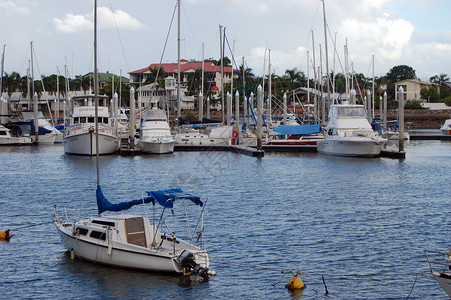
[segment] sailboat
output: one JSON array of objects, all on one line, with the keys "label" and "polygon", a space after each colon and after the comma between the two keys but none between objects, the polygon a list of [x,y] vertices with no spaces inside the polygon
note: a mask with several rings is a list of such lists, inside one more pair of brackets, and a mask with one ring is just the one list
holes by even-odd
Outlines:
[{"label": "sailboat", "polygon": [[[209,263],[208,252],[198,245],[179,239],[174,232],[164,233],[162,227],[169,228],[164,220],[164,211],[173,209],[174,203],[188,200],[204,208],[204,204],[199,197],[185,193],[181,189],[160,190],[147,192],[147,196],[141,199],[113,204],[107,200],[103,193],[100,185],[99,162],[99,152],[96,153],[97,182],[96,196],[99,216],[77,221],[73,221],[67,217],[67,209],[60,215],[56,206],[54,210],[54,222],[63,244],[73,257],[78,257],[83,260],[119,267],[137,269],[146,271],[174,273],[183,275],[194,273],[206,279],[214,273],[208,269]],[[97,115],[98,99],[97,54],[96,42],[97,38],[97,0],[95,0],[94,15],[94,70],[95,128],[96,144],[99,140],[98,131],[99,127]],[[146,216],[126,214],[122,215],[102,216],[102,213],[109,211],[120,211],[128,209],[137,204],[152,203],[154,208],[153,223]],[[203,226],[199,232],[193,231],[191,241],[196,234],[196,240],[201,246]],[[156,203],[164,206],[160,217],[156,218]],[[203,208],[197,224],[203,219]]]}]

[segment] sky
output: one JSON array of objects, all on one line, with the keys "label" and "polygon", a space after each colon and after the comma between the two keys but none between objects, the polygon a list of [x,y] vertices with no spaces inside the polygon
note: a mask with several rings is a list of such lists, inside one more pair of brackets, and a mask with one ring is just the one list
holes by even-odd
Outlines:
[{"label": "sky", "polygon": [[[323,71],[326,72],[325,38],[323,18],[323,2],[319,0],[181,0],[180,21],[180,51],[182,59],[202,61],[202,51],[204,59],[220,57],[219,26],[224,26],[226,35],[225,56],[230,58],[233,50],[236,63],[240,65],[244,56],[246,67],[251,68],[256,76],[267,75],[270,56],[271,72],[282,76],[287,69],[296,69],[313,78],[313,62],[318,69],[321,59]],[[407,65],[413,68],[420,79],[428,82],[431,76],[443,74],[451,75],[451,0],[324,0],[327,25],[328,69],[337,73],[344,73],[344,44],[348,45],[349,60],[355,72],[372,78],[374,56],[374,76],[384,76],[395,66]],[[26,74],[30,59],[30,42],[34,43],[34,77],[59,73],[64,75],[65,65],[70,76],[85,74],[93,70],[93,0],[0,0],[0,46],[5,45],[4,72],[9,73],[15,71],[22,75]],[[177,23],[176,0],[98,0],[98,72],[108,72],[128,76],[128,73],[158,62],[177,63]],[[170,30],[172,15],[174,19]]]}]

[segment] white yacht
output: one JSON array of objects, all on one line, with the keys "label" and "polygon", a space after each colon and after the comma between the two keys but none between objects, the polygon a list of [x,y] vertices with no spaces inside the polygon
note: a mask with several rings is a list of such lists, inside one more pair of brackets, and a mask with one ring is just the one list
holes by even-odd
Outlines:
[{"label": "white yacht", "polygon": [[217,145],[230,145],[233,132],[233,126],[227,125],[216,125],[212,126],[204,127],[197,129],[194,127],[183,128],[181,133],[177,133],[175,137],[176,143],[178,145],[202,145],[206,146]]},{"label": "white yacht", "polygon": [[329,112],[329,116],[328,124],[325,129],[324,140],[317,142],[317,151],[322,154],[342,156],[367,157],[378,157],[387,139],[381,137],[378,133],[374,132],[369,122],[363,105],[347,104],[348,103],[331,105]]},{"label": "white yacht", "polygon": [[0,125],[0,145],[28,145],[32,144],[32,141],[30,137],[25,137],[13,136],[11,133],[11,129],[8,128],[2,125]]},{"label": "white yacht", "polygon": [[[94,103],[95,99],[93,94],[88,95],[74,97],[70,100],[68,109],[71,113],[66,122],[68,123],[65,130],[63,142],[64,146],[64,150],[66,154],[86,155],[92,156],[96,155],[97,151],[95,140],[95,107]],[[115,134],[113,117],[110,112],[110,102],[107,96],[98,96],[99,105],[98,110],[99,136],[99,155],[110,154],[114,153],[118,146],[118,139]]]},{"label": "white yacht", "polygon": [[440,128],[442,135],[451,135],[451,119],[446,119],[444,123]]},{"label": "white yacht", "polygon": [[156,154],[163,154],[172,153],[174,149],[175,140],[171,133],[167,117],[165,111],[154,107],[153,108],[146,110],[142,113],[141,124],[141,135],[138,142],[138,146],[140,147],[142,152]]}]

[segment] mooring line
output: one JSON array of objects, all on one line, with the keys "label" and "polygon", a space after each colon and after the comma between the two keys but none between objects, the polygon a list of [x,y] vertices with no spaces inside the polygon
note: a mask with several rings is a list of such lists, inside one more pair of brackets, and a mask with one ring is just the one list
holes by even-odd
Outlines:
[{"label": "mooring line", "polygon": [[26,226],[10,229],[8,230],[11,231],[16,231],[22,229],[33,227],[41,225],[50,223],[50,221],[45,221],[47,222],[38,223]]}]

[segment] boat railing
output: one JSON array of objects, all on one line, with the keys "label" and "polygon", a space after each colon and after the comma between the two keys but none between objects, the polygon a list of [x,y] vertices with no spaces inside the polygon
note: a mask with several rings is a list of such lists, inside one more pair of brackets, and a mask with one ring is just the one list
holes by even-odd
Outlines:
[{"label": "boat railing", "polygon": [[62,222],[70,222],[74,220],[70,220],[74,215],[78,217],[78,219],[82,219],[78,208],[73,208],[62,205],[54,205],[54,212],[55,220]]},{"label": "boat railing", "polygon": [[429,265],[430,269],[431,272],[435,271],[436,272],[442,273],[449,272],[451,269],[451,249],[448,251],[441,249],[426,249],[428,250],[424,250],[425,255]]}]

